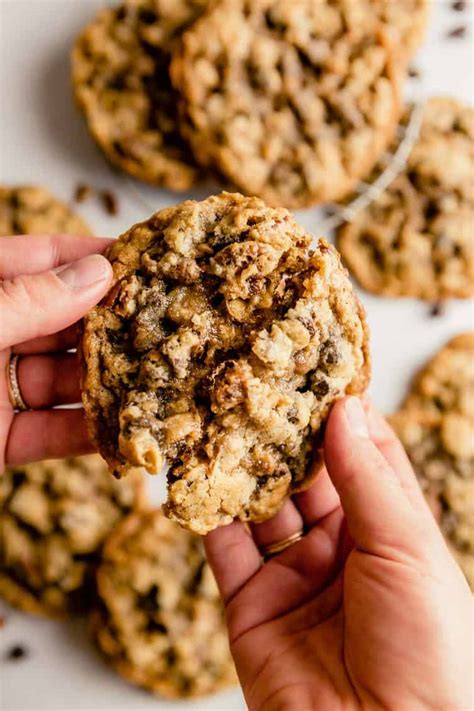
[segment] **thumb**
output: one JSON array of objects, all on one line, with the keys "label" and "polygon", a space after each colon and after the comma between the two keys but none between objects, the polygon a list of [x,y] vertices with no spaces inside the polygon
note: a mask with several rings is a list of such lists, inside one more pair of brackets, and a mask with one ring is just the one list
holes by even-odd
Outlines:
[{"label": "thumb", "polygon": [[415,513],[397,475],[374,443],[370,439],[365,412],[359,399],[350,396],[336,403],[331,412],[326,429],[325,442],[325,461],[331,479],[339,495],[350,533],[357,546],[375,554],[386,552],[387,548],[410,550],[414,539],[418,538],[415,533],[416,519]]},{"label": "thumb", "polygon": [[31,339],[52,334],[74,323],[79,319],[102,298],[110,285],[112,278],[112,268],[107,259],[100,255],[90,255],[80,260],[53,270],[34,275],[23,275],[0,282],[0,310],[2,322],[0,332],[0,350]]}]

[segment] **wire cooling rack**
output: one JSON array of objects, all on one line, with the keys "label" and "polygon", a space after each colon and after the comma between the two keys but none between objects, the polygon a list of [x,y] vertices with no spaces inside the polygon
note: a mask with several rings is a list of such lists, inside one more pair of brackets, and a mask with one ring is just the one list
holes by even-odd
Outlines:
[{"label": "wire cooling rack", "polygon": [[346,205],[331,204],[326,208],[331,214],[318,227],[318,231],[325,234],[337,228],[346,222],[351,222],[359,212],[366,208],[373,202],[377,200],[386,189],[403,170],[413,147],[419,137],[423,113],[423,103],[417,103],[411,105],[410,116],[406,125],[400,125],[396,133],[399,140],[396,150],[392,153],[385,153],[378,162],[387,167],[370,183],[360,182],[354,192],[358,195]]},{"label": "wire cooling rack", "polygon": [[[378,162],[385,167],[379,175],[371,182],[359,182],[354,191],[356,196],[346,205],[329,204],[324,206],[325,210],[330,213],[326,219],[316,224],[313,231],[319,234],[328,234],[346,222],[352,221],[359,212],[367,207],[378,198],[402,171],[420,132],[423,112],[423,102],[411,103],[410,115],[406,125],[400,124],[397,131],[398,144],[394,152],[386,152]],[[130,177],[122,173],[121,175],[127,186],[129,195],[139,207],[145,211],[147,216],[156,211],[156,207],[145,197],[140,188]]]}]

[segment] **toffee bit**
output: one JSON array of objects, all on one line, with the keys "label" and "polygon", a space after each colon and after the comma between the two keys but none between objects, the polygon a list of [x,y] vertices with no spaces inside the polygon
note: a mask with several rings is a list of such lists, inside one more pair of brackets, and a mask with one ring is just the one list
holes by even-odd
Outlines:
[{"label": "toffee bit", "polygon": [[439,317],[444,315],[446,310],[446,306],[445,303],[440,301],[433,304],[432,305],[429,313],[431,317]]},{"label": "toffee bit", "polygon": [[74,196],[74,200],[79,203],[82,203],[86,201],[91,197],[92,193],[92,189],[89,185],[85,184],[79,184],[76,188]]},{"label": "toffee bit", "polygon": [[466,10],[467,5],[466,0],[454,0],[456,1],[452,2],[451,7],[454,11],[462,12],[462,11]]},{"label": "toffee bit", "polygon": [[7,651],[5,655],[6,659],[12,661],[16,661],[22,659],[26,657],[28,653],[25,647],[20,645],[14,645]]},{"label": "toffee bit", "polygon": [[447,37],[450,38],[462,38],[466,36],[467,28],[467,26],[463,25],[454,28],[447,33]]},{"label": "toffee bit", "polygon": [[114,216],[118,214],[118,201],[116,195],[112,192],[108,190],[105,190],[100,193],[100,196],[103,206],[108,214]]}]

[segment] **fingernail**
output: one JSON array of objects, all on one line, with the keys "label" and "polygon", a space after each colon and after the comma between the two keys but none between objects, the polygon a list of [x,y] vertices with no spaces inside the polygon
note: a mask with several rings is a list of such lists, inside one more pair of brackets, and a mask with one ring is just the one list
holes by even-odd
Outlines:
[{"label": "fingernail", "polygon": [[59,279],[71,288],[78,289],[90,286],[105,279],[109,273],[109,267],[106,259],[100,255],[91,255],[73,263],[57,268],[55,272]]},{"label": "fingernail", "polygon": [[345,402],[345,412],[353,434],[359,437],[369,438],[366,416],[360,400],[355,397],[349,397]]}]

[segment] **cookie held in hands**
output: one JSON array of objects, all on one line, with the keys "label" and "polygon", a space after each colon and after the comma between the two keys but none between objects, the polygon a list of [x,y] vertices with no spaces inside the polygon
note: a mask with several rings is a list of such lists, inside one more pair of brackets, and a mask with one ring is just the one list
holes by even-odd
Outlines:
[{"label": "cookie held in hands", "polygon": [[139,466],[156,475],[166,460],[169,465],[167,515],[193,531],[205,533],[236,518],[260,522],[273,516],[291,493],[307,487],[317,468],[310,467],[315,448],[321,442],[323,426],[333,402],[346,393],[362,394],[369,378],[368,339],[364,314],[336,251],[321,238],[311,247],[311,238],[285,209],[268,208],[260,199],[225,193],[200,202],[189,201],[159,212],[122,235],[107,253],[114,270],[114,285],[106,297],[86,318],[83,341],[83,400],[91,437],[117,477]]},{"label": "cookie held in hands", "polygon": [[205,558],[201,539],[167,520],[160,511],[146,511],[132,515],[113,532],[105,546],[102,562],[98,571],[98,605],[91,615],[91,631],[99,647],[113,668],[127,680],[160,696],[171,698],[193,697],[215,693],[221,689],[238,682],[230,652],[222,602],[214,578]]}]

